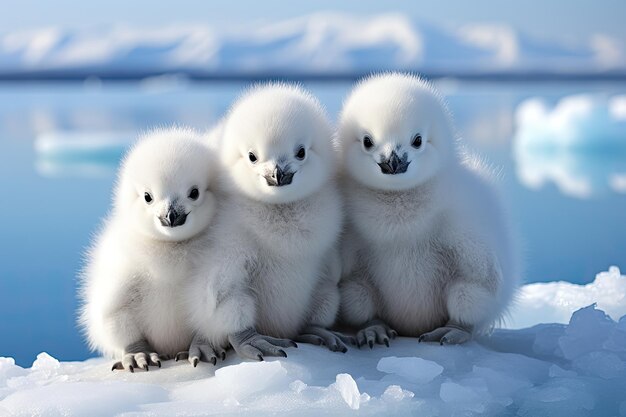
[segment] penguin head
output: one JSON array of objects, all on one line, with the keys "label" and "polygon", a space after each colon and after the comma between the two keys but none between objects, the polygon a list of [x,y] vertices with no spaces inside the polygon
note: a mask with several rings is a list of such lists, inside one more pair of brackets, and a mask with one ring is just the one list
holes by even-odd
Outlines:
[{"label": "penguin head", "polygon": [[214,179],[216,171],[211,151],[192,130],[179,128],[157,129],[142,136],[125,157],[118,181],[115,202],[115,215],[122,217],[129,228],[134,229],[147,236],[158,240],[181,241],[191,238],[207,228],[216,211],[216,198],[213,191]]},{"label": "penguin head", "polygon": [[429,83],[415,76],[398,73],[391,73],[372,76],[361,81],[346,99],[339,121],[338,137],[341,150],[342,166],[352,178],[369,187],[384,190],[402,190],[417,187],[437,175],[454,154],[454,134],[449,113],[443,101]]},{"label": "penguin head", "polygon": [[333,173],[336,164],[330,124],[319,102],[309,93],[298,86],[281,83],[272,83],[254,87],[235,102],[226,119],[223,131],[221,161],[228,178],[229,186],[249,197],[262,202],[279,204],[291,202],[307,197],[323,187]]}]

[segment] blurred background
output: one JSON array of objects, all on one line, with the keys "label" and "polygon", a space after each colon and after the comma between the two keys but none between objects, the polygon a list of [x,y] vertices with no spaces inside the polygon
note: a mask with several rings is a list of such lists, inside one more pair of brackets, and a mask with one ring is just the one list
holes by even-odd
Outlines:
[{"label": "blurred background", "polygon": [[335,2],[230,1],[224,4],[194,0],[167,2],[96,0],[90,2],[25,0],[4,7],[0,17],[0,184],[0,355],[14,357],[19,365],[29,366],[39,352],[46,351],[60,360],[80,360],[90,356],[75,324],[77,276],[85,249],[107,211],[118,160],[138,133],[154,126],[176,123],[207,129],[219,119],[243,88],[256,81],[273,79],[299,81],[316,93],[334,119],[355,79],[378,70],[416,71],[433,80],[448,100],[458,128],[469,145],[490,160],[502,174],[503,190],[524,247],[525,282],[564,280],[584,285],[612,264],[626,269],[626,60],[626,1],[568,0],[512,2],[471,1],[413,2],[367,0]]}]

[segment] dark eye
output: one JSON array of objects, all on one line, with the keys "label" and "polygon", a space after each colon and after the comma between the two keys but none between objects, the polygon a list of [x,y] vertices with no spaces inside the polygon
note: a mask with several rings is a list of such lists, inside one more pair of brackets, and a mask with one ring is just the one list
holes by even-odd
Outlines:
[{"label": "dark eye", "polygon": [[153,199],[152,195],[148,192],[145,192],[144,195],[144,199],[147,204],[151,204],[153,200]]},{"label": "dark eye", "polygon": [[199,192],[198,188],[195,187],[191,189],[188,196],[190,200],[197,200],[199,196]]},{"label": "dark eye", "polygon": [[363,139],[363,145],[366,150],[367,150],[371,149],[374,145],[372,140],[369,136],[365,135]]},{"label": "dark eye", "polygon": [[250,161],[250,162],[255,163],[256,163],[257,159],[256,155],[252,152],[250,152],[248,153],[248,157]]},{"label": "dark eye", "polygon": [[422,145],[422,138],[420,134],[416,134],[418,135],[415,135],[412,141],[412,146],[419,149]]},{"label": "dark eye", "polygon": [[306,151],[305,151],[304,147],[300,147],[297,153],[296,152],[296,157],[297,159],[302,160],[304,159],[306,155]]}]

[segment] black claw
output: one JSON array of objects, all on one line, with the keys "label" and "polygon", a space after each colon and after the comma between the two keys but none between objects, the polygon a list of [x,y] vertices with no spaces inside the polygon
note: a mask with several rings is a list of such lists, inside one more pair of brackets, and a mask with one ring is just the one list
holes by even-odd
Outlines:
[{"label": "black claw", "polygon": [[420,343],[424,340],[424,336],[422,334],[418,339],[418,343]]},{"label": "black claw", "polygon": [[298,346],[296,342],[292,341],[291,340],[292,347],[297,348],[298,348]]},{"label": "black claw", "polygon": [[391,333],[391,338],[394,339],[396,338],[398,334],[397,333],[396,331],[392,330]]},{"label": "black claw", "polygon": [[216,357],[212,357],[211,359],[211,363],[215,366],[217,362],[217,358]]},{"label": "black claw", "polygon": [[118,364],[114,364],[111,369],[111,371],[115,371],[117,368],[118,370],[117,365]]},{"label": "black claw", "polygon": [[161,361],[160,360],[156,362],[157,365],[160,369],[162,365],[161,366]]},{"label": "black claw", "polygon": [[371,350],[373,348],[374,342],[372,340],[368,340],[368,342],[367,342]]},{"label": "black claw", "polygon": [[149,368],[147,364],[143,366],[142,365],[142,369],[146,370],[144,371],[149,371]]},{"label": "black claw", "polygon": [[443,337],[440,341],[440,345],[443,346],[445,341]]},{"label": "black claw", "polygon": [[221,359],[224,360],[225,360],[226,357],[226,353],[223,351],[221,354]]},{"label": "black claw", "polygon": [[348,350],[344,345],[341,350],[342,353],[346,353]]},{"label": "black claw", "polygon": [[197,367],[197,366],[199,362],[199,358],[193,358],[192,360],[192,364],[194,368]]},{"label": "black claw", "polygon": [[390,347],[389,341],[388,339],[384,339],[383,341],[386,346],[386,347]]},{"label": "black claw", "polygon": [[131,366],[129,366],[129,371],[132,373],[134,373],[134,368],[131,364]]},{"label": "black claw", "polygon": [[257,354],[257,359],[260,361],[264,361],[263,357],[260,353],[258,356]]}]

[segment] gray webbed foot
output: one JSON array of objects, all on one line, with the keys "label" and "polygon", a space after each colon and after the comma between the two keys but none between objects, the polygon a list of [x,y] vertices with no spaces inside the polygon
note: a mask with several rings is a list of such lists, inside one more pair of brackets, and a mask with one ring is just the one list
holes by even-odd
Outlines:
[{"label": "gray webbed foot", "polygon": [[226,356],[226,351],[220,346],[215,347],[202,336],[196,335],[192,341],[188,351],[183,351],[176,354],[175,359],[177,361],[187,359],[195,368],[200,361],[210,363],[216,366],[218,358],[224,360]]},{"label": "gray webbed foot", "polygon": [[332,331],[319,326],[312,325],[305,328],[302,332],[296,339],[296,341],[320,346],[321,345],[327,346],[330,351],[346,353],[348,349],[346,344],[356,345],[356,340],[354,337],[341,334],[341,333]]},{"label": "gray webbed foot", "polygon": [[444,326],[427,333],[421,335],[418,340],[420,342],[438,342],[442,345],[447,344],[453,345],[456,344],[462,344],[472,339],[472,326],[465,326],[455,322],[450,321]]},{"label": "gray webbed foot", "polygon": [[158,353],[156,353],[152,347],[144,340],[129,345],[124,349],[125,353],[121,361],[115,362],[112,367],[112,371],[119,370],[127,370],[134,374],[134,369],[141,369],[148,371],[150,366],[156,366],[161,367],[161,361]]},{"label": "gray webbed foot", "polygon": [[252,328],[230,335],[229,341],[238,355],[243,358],[251,359],[255,360],[262,361],[264,356],[270,356],[287,357],[285,351],[279,348],[297,347],[296,343],[287,339],[281,339],[259,334]]},{"label": "gray webbed foot", "polygon": [[389,340],[397,337],[398,333],[381,320],[376,319],[369,322],[360,330],[356,333],[356,343],[359,348],[363,346],[368,345],[372,349],[375,343],[378,344],[383,344],[389,347]]}]

